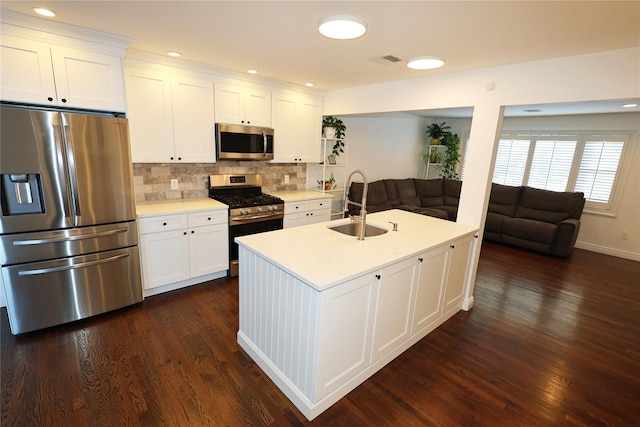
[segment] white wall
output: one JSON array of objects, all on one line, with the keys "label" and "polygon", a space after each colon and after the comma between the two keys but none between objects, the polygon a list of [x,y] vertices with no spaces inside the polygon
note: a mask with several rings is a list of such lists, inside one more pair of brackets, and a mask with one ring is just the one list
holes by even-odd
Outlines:
[{"label": "white wall", "polygon": [[360,169],[364,171],[369,181],[374,181],[387,178],[409,178],[418,176],[421,165],[420,155],[423,144],[425,129],[425,120],[415,116],[403,118],[392,117],[341,117],[347,128],[346,136],[349,144],[348,163],[348,173],[356,169]]}]

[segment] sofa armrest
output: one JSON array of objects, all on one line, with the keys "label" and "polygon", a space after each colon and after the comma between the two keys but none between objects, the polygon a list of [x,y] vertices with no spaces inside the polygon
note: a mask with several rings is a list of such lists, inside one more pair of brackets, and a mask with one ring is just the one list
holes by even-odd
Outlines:
[{"label": "sofa armrest", "polygon": [[559,222],[557,226],[557,232],[555,242],[552,250],[552,254],[561,257],[567,257],[571,252],[576,242],[580,226],[580,221],[572,218]]}]

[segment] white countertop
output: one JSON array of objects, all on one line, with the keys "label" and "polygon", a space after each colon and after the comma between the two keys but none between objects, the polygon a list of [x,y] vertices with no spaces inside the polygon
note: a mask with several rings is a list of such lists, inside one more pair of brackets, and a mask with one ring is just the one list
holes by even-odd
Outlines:
[{"label": "white countertop", "polygon": [[224,210],[228,209],[228,206],[210,198],[196,198],[194,199],[182,199],[162,201],[138,203],[136,205],[136,212],[138,217],[143,217],[156,216],[166,214],[212,210]]},{"label": "white countertop", "polygon": [[308,200],[315,199],[332,198],[332,195],[330,194],[314,191],[297,190],[299,191],[270,192],[266,192],[269,194],[278,197],[282,199],[286,202],[291,202]]},{"label": "white countertop", "polygon": [[[360,241],[355,237],[342,234],[327,228],[350,221],[348,219],[333,221],[239,237],[235,239],[239,244],[259,254],[263,257],[314,288],[320,291],[366,273],[375,271],[385,266],[421,253],[432,248],[476,232],[477,228],[431,217],[399,210],[389,210],[367,215],[367,223],[388,229],[387,233]],[[392,226],[389,221],[398,223],[398,232],[391,231]]]}]

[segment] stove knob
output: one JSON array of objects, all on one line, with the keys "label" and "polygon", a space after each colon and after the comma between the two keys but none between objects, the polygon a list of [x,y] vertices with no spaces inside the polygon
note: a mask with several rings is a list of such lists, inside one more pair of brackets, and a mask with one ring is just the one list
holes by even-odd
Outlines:
[{"label": "stove knob", "polygon": [[274,210],[274,206],[270,205],[267,207],[268,212],[269,211],[273,211]]},{"label": "stove knob", "polygon": [[262,210],[262,207],[257,207],[257,212],[262,212],[263,208]]},{"label": "stove knob", "polygon": [[248,213],[247,209],[243,208],[243,210],[242,208],[240,212],[241,214],[242,215],[246,215]]}]

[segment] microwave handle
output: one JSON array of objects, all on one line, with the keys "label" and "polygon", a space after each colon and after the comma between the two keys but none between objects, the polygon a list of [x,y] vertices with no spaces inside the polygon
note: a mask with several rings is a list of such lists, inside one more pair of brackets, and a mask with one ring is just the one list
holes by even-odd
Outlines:
[{"label": "microwave handle", "polygon": [[262,131],[263,141],[263,157],[266,157],[267,149],[267,136],[265,131]]}]

